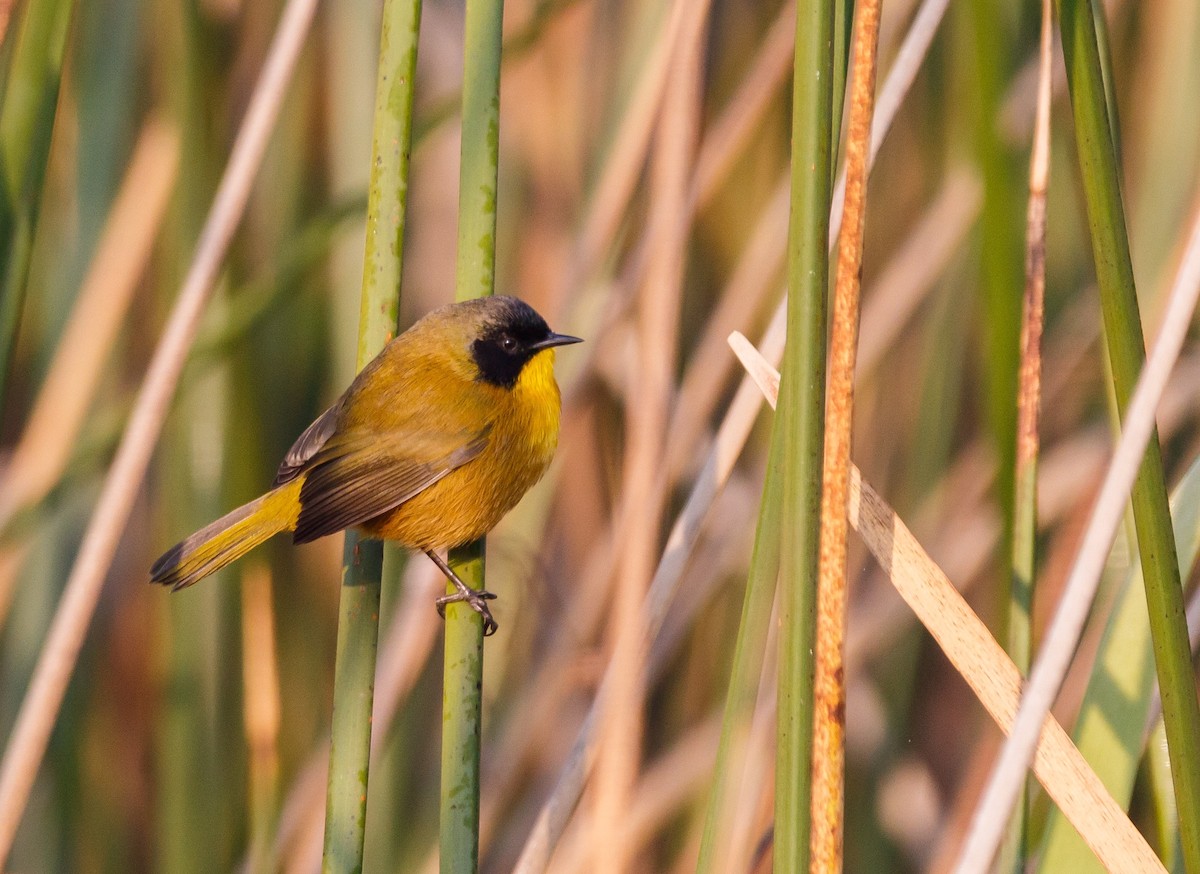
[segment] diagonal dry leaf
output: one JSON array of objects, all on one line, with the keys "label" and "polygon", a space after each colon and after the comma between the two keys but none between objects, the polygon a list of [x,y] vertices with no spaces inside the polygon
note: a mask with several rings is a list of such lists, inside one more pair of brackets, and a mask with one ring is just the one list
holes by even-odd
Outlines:
[{"label": "diagonal dry leaf", "polygon": [[[848,513],[850,523],[888,574],[896,588],[1003,731],[1010,732],[1020,699],[1021,675],[982,622],[887,503],[864,481],[857,467],[852,467]],[[1042,726],[1034,762],[1035,775],[1103,864],[1111,871],[1126,872],[1166,871],[1161,862],[1100,781],[1056,720],[1048,716]],[[772,405],[778,390],[778,374],[742,334],[730,336],[730,345]]]}]

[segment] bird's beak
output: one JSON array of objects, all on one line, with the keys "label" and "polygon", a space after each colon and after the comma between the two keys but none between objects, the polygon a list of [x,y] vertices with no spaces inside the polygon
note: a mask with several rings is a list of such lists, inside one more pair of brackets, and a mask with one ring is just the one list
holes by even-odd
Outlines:
[{"label": "bird's beak", "polygon": [[583,342],[582,338],[563,334],[551,333],[543,340],[533,344],[527,348],[536,351],[554,347],[574,344]]}]

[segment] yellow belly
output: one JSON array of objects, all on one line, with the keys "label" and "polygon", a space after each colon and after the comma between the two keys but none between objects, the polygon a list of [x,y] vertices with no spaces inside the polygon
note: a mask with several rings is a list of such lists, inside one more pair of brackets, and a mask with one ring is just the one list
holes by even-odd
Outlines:
[{"label": "yellow belly", "polygon": [[475,458],[393,510],[360,526],[369,536],[392,540],[414,549],[439,550],[472,542],[490,531],[546,472],[557,444],[560,409],[559,391],[553,377],[553,351],[545,350],[527,364],[513,389],[497,389],[496,412],[485,449]]}]

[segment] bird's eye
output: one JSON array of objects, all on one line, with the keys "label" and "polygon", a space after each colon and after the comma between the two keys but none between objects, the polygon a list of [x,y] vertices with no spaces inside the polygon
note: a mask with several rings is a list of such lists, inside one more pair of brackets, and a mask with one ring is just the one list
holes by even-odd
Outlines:
[{"label": "bird's eye", "polygon": [[503,334],[500,338],[500,343],[501,347],[505,352],[510,353],[517,351],[518,343],[514,337],[508,334]]}]

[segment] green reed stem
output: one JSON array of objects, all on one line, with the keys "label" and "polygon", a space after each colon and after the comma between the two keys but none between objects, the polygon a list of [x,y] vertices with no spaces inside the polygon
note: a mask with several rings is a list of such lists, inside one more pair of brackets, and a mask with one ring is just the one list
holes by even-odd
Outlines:
[{"label": "green reed stem", "polygon": [[4,409],[5,390],[26,290],[26,282],[49,153],[61,78],[66,40],[74,5],[70,0],[46,0],[17,6],[5,42],[13,51],[0,102],[0,410]]},{"label": "green reed stem", "polygon": [[813,653],[815,646],[815,583],[817,574],[822,474],[828,271],[828,221],[831,197],[831,146],[834,10],[832,0],[798,4],[793,87],[791,166],[791,211],[788,240],[788,330],[772,444],[781,443],[780,636],[775,805],[775,863],[777,870],[799,871],[808,869],[810,831]]},{"label": "green reed stem", "polygon": [[724,856],[733,809],[729,796],[731,769],[744,750],[759,692],[761,671],[779,568],[779,516],[782,479],[779,474],[782,452],[779,443],[772,443],[751,560],[724,711],[712,788],[709,797],[696,874],[711,874],[723,862],[728,863]]},{"label": "green reed stem", "polygon": [[[421,8],[421,0],[386,0],[383,14],[376,95],[357,364],[361,370],[397,332],[412,119],[413,89]],[[347,532],[340,604],[323,867],[325,872],[362,871],[372,713],[384,544]]]},{"label": "green reed stem", "polygon": [[[1110,124],[1092,6],[1090,0],[1059,0],[1059,18],[1097,278],[1100,290],[1106,344],[1119,409],[1123,415],[1146,357],[1120,189],[1119,167]],[[1188,872],[1200,872],[1200,704],[1196,696],[1178,564],[1157,432],[1151,438],[1131,495],[1151,628],[1179,815],[1182,845]]]},{"label": "green reed stem", "polygon": [[[481,696],[483,661],[483,629],[481,617],[465,603],[451,603],[446,609],[440,813],[440,870],[446,874],[477,871],[479,861],[480,763],[481,735]],[[450,563],[463,581],[473,588],[480,589],[484,584],[484,539],[451,551]]]},{"label": "green reed stem", "polygon": [[[494,291],[499,129],[500,76],[503,0],[469,0],[466,4],[456,294],[459,301],[491,295]],[[444,664],[443,729],[440,818],[440,870],[456,874],[477,870],[479,855],[480,744],[483,649],[482,617],[462,602],[447,605]],[[483,589],[485,541],[481,540],[450,552],[450,564],[469,587]]]}]

